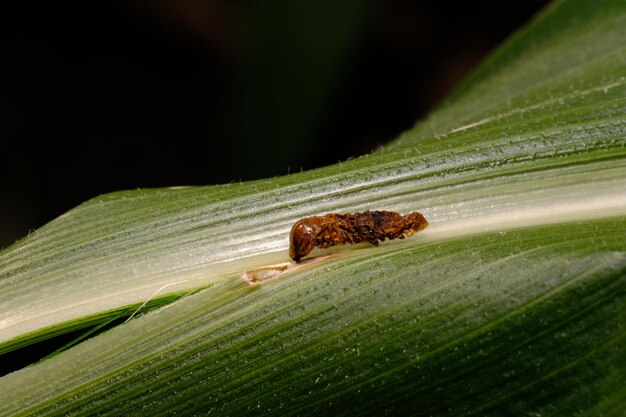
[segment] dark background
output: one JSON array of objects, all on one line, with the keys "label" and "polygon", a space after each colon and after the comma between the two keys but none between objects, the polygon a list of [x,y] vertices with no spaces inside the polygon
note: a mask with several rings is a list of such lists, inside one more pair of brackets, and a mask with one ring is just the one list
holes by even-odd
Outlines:
[{"label": "dark background", "polygon": [[79,1],[5,2],[0,8],[0,187],[0,249],[87,199],[115,190],[179,185],[210,184],[269,177],[330,164],[374,150],[407,129],[432,108],[495,47],[541,9],[547,0],[491,1],[484,0],[415,2],[394,0],[241,1],[213,0],[114,0],[101,2]]}]

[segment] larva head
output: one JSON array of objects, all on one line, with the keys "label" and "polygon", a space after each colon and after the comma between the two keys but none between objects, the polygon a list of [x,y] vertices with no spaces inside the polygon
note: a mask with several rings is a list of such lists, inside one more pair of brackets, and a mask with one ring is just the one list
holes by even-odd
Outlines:
[{"label": "larva head", "polygon": [[417,212],[406,214],[405,218],[407,223],[408,228],[409,228],[414,232],[412,233],[418,232],[426,228],[429,224],[425,217],[421,213]]},{"label": "larva head", "polygon": [[309,254],[316,245],[318,235],[321,230],[321,220],[315,217],[303,219],[294,224],[291,230],[289,256],[297,262],[299,262],[301,258]]}]

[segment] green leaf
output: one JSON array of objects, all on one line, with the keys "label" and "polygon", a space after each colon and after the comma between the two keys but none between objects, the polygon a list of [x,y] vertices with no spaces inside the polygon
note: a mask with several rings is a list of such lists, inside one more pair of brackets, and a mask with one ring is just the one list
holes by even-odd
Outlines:
[{"label": "green leaf", "polygon": [[[202,288],[206,289],[132,320],[32,366],[0,378],[0,415],[131,414],[307,415],[311,414],[520,415],[621,415],[626,405],[626,348],[626,6],[623,2],[571,0],[557,3],[497,51],[438,110],[382,151],[326,168],[268,180],[218,186],[119,192],[96,198],[72,210],[0,254],[0,354],[88,321],[92,326],[109,319],[105,313]],[[311,253],[314,259],[299,265],[288,264],[287,237],[291,223],[306,215],[366,210],[422,211],[431,223],[428,229],[409,239],[374,246],[346,246]],[[244,278],[265,269],[268,278],[251,285]]]}]

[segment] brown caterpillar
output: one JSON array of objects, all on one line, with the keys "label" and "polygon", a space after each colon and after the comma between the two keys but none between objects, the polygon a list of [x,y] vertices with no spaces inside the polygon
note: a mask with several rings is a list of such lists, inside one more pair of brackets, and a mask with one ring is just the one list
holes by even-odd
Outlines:
[{"label": "brown caterpillar", "polygon": [[428,226],[428,222],[422,214],[418,212],[410,213],[404,216],[396,212],[386,211],[367,211],[361,213],[347,214],[330,213],[322,216],[305,218],[295,223],[291,230],[289,256],[297,262],[312,251],[314,247],[324,248],[347,243],[353,244],[367,242],[377,246],[379,242],[388,239],[402,239],[422,230]]}]

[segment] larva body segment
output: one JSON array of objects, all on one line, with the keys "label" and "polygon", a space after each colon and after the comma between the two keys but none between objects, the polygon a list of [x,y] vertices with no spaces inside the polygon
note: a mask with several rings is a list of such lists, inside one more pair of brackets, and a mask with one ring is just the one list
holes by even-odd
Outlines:
[{"label": "larva body segment", "polygon": [[410,213],[404,216],[398,213],[389,211],[367,211],[362,213],[346,214],[330,213],[322,216],[306,218],[296,222],[292,228],[290,236],[290,247],[289,251],[290,257],[297,262],[312,251],[314,247],[324,248],[347,243],[353,244],[367,242],[377,245],[386,239],[402,239],[424,229],[429,223],[422,214],[418,212]]}]

